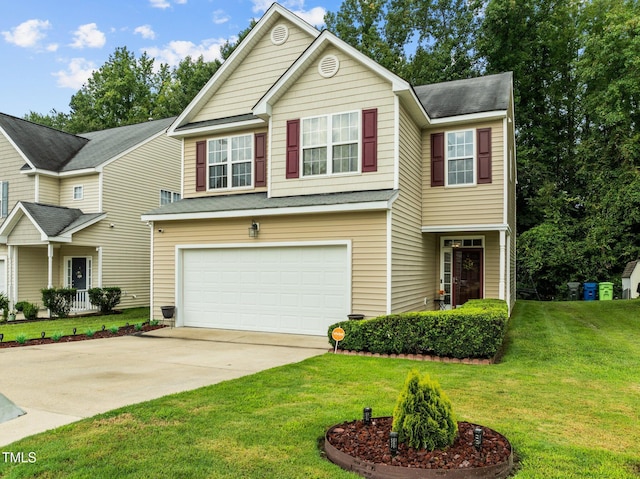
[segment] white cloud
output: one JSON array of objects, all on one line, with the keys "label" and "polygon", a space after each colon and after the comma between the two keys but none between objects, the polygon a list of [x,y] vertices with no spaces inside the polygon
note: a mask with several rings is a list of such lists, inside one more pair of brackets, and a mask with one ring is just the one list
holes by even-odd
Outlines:
[{"label": "white cloud", "polygon": [[143,26],[136,27],[134,31],[135,34],[140,34],[143,38],[148,39],[155,39],[156,35],[150,25],[141,25]]},{"label": "white cloud", "polygon": [[51,23],[47,20],[30,19],[15,27],[10,31],[3,31],[2,34],[7,42],[24,48],[37,47],[42,39],[46,37],[45,31],[51,28]]},{"label": "white cloud", "polygon": [[144,49],[148,55],[156,60],[157,64],[165,63],[171,66],[177,66],[185,57],[190,56],[195,59],[201,55],[205,61],[212,61],[216,59],[220,59],[220,48],[227,41],[224,39],[207,39],[197,45],[189,41],[173,41],[162,48],[154,47],[150,47]]},{"label": "white cloud", "polygon": [[54,43],[53,43],[46,46],[46,50],[50,52],[55,52],[58,50],[59,46],[58,44]]},{"label": "white cloud", "polygon": [[93,72],[97,69],[94,63],[83,58],[73,58],[69,63],[66,70],[62,70],[54,73],[52,75],[58,78],[57,83],[58,86],[64,88],[70,88],[78,91],[87,81],[91,76]]},{"label": "white cloud", "polygon": [[230,18],[222,9],[218,9],[213,12],[213,23],[216,24],[223,24],[229,21],[231,19]]},{"label": "white cloud", "polygon": [[150,0],[151,7],[165,9],[170,7],[170,3],[168,1],[164,0]]},{"label": "white cloud", "polygon": [[[312,25],[316,26],[320,26],[324,25],[324,17],[326,10],[322,7],[315,7],[309,10],[304,9],[305,0],[285,0],[279,3],[290,11]],[[251,0],[253,4],[252,10],[256,13],[263,13],[272,5],[273,1],[271,0]]]},{"label": "white cloud", "polygon": [[88,23],[90,24],[81,25],[74,33],[74,41],[70,46],[74,48],[83,48],[87,47],[92,48],[101,48],[106,42],[106,35],[98,29],[96,23]]},{"label": "white cloud", "polygon": [[325,22],[324,21],[324,17],[326,13],[325,9],[321,7],[315,7],[310,10],[306,11],[302,10],[297,11],[293,9],[293,13],[298,16],[304,20],[308,23],[314,26],[323,26]]}]

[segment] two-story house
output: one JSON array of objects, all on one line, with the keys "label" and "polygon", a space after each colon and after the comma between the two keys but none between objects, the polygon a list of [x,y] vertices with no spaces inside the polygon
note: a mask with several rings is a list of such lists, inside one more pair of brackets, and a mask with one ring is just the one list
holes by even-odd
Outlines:
[{"label": "two-story house", "polygon": [[439,84],[414,87],[330,33],[317,30],[281,6],[274,4],[169,129],[168,136],[183,141],[182,201],[145,213],[141,219],[152,223],[152,316],[160,319],[160,306],[176,304],[176,325],[323,335],[331,323],[345,319],[350,312],[370,316],[403,311],[456,307],[471,298],[502,298],[512,305],[515,297],[515,197],[516,173],[512,81],[510,73]]},{"label": "two-story house", "polygon": [[28,301],[42,306],[41,289],[49,287],[75,287],[78,291],[73,310],[78,311],[92,309],[86,292],[90,287],[117,286],[122,289],[121,307],[144,306],[149,305],[150,275],[150,227],[140,222],[140,213],[180,198],[180,141],[166,135],[166,130],[175,118],[160,120],[79,135],[73,135],[0,113],[0,290],[7,293],[12,304],[18,301]]}]

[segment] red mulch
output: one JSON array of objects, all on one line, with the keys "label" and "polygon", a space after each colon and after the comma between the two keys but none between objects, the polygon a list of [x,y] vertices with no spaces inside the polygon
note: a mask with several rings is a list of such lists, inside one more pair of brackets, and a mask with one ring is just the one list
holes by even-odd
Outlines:
[{"label": "red mulch", "polygon": [[511,453],[511,446],[505,437],[489,428],[483,426],[483,442],[480,452],[473,445],[473,431],[476,425],[465,422],[458,422],[458,437],[452,446],[444,450],[427,451],[423,449],[417,450],[400,443],[397,456],[392,456],[389,447],[389,435],[391,431],[392,417],[372,418],[372,423],[367,426],[360,420],[343,423],[333,427],[327,435],[329,443],[337,449],[346,454],[371,463],[430,469],[455,469],[485,467],[507,462]]},{"label": "red mulch", "polygon": [[58,341],[55,341],[49,337],[27,340],[23,345],[15,341],[0,342],[0,348],[8,348],[57,343],[80,341],[97,339],[124,336],[150,331],[166,327],[165,325],[150,325],[146,322],[140,330],[136,332],[135,325],[123,326],[119,328],[117,333],[113,333],[108,329],[96,331],[93,336],[90,337],[85,334],[79,334],[61,337]]}]

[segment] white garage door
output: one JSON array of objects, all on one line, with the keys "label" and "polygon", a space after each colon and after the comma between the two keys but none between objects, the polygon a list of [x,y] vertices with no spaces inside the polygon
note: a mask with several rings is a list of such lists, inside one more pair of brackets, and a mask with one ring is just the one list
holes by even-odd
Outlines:
[{"label": "white garage door", "polygon": [[1,259],[0,260],[0,293],[5,293],[6,295],[6,265],[5,260]]},{"label": "white garage door", "polygon": [[347,245],[323,245],[319,246],[306,246],[188,249],[182,252],[182,324],[186,326],[319,335],[327,335],[327,329],[332,323],[345,319],[350,307],[350,279]]}]

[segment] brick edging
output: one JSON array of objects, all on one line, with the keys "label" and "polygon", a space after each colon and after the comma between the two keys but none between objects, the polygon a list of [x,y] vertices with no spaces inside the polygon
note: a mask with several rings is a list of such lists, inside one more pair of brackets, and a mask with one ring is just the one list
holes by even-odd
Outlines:
[{"label": "brick edging", "polygon": [[[362,351],[346,350],[338,349],[337,354],[357,356],[375,357],[384,358],[406,359],[420,361],[425,361],[449,363],[460,364],[479,364],[486,365],[495,363],[494,359],[467,358],[459,359],[460,358],[443,357],[434,355],[416,354],[398,354],[374,353]],[[334,354],[334,349],[329,349],[328,353]]]}]

